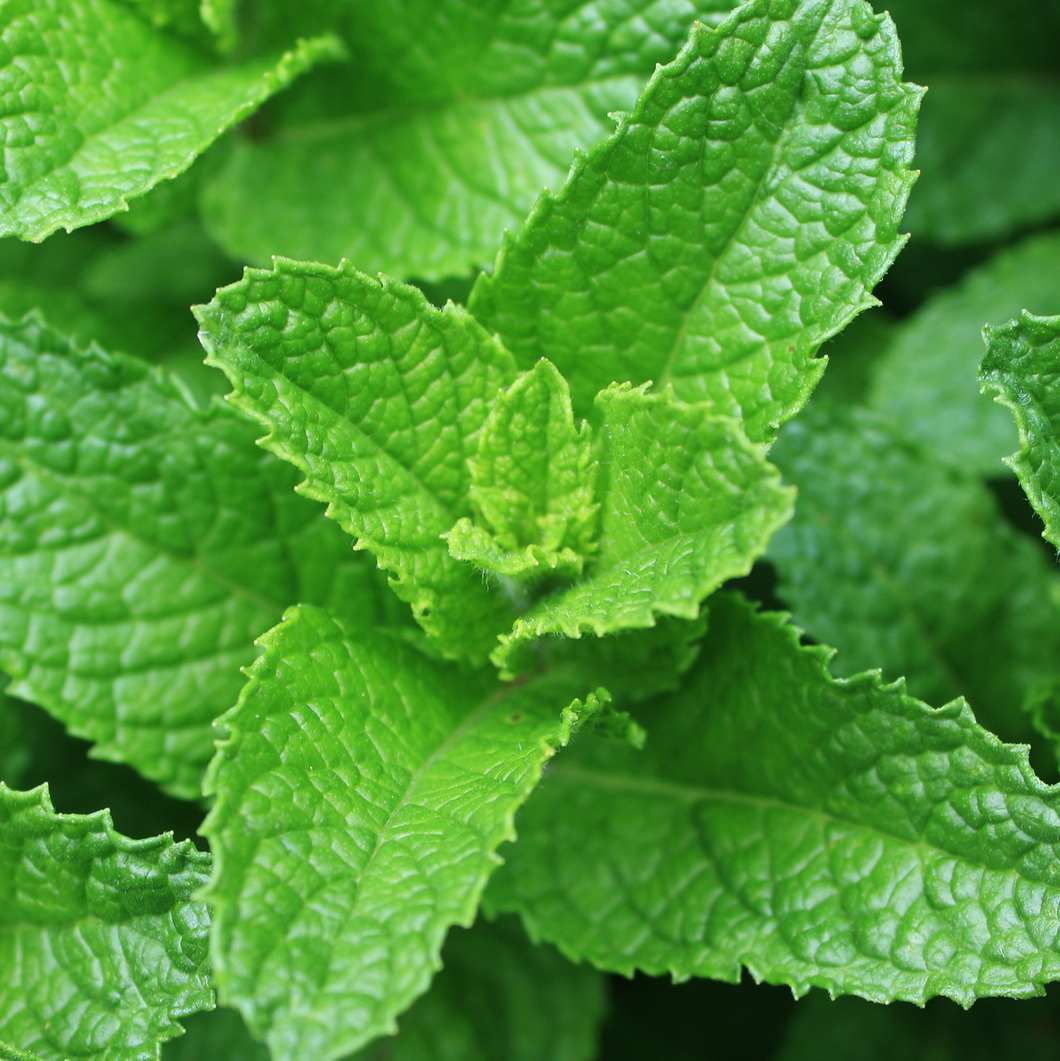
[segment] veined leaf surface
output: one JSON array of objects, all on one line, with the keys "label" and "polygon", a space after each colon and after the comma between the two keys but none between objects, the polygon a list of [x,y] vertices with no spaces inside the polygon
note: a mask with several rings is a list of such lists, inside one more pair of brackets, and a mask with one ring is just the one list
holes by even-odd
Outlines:
[{"label": "veined leaf surface", "polygon": [[373,279],[344,264],[337,268],[277,259],[272,271],[248,269],[243,280],[220,291],[209,306],[196,309],[211,363],[225,370],[235,387],[229,401],[271,429],[263,445],[304,471],[303,494],[328,503],[328,513],[393,575],[391,585],[448,656],[483,659],[511,619],[511,603],[500,594],[490,594],[478,570],[451,557],[442,536],[462,517],[471,516],[469,458],[474,457],[489,405],[517,373],[510,354],[460,307],[433,308],[419,290],[386,278]]},{"label": "veined leaf surface", "polygon": [[55,815],[46,788],[17,793],[0,783],[0,1034],[5,1042],[31,1051],[43,1061],[62,1061],[74,1057],[94,1061],[147,1061],[158,1058],[159,1043],[182,1033],[177,1018],[214,1006],[208,955],[209,919],[205,907],[190,898],[206,880],[211,859],[189,843],[173,844],[171,836],[132,841],[114,832],[107,811],[91,815]]},{"label": "veined leaf surface", "polygon": [[312,505],[294,496],[295,471],[254,447],[255,428],[218,404],[204,412],[194,409],[174,379],[134,358],[78,348],[35,318],[17,324],[0,320],[0,665],[13,677],[9,692],[43,706],[77,735],[96,742],[95,755],[131,764],[174,794],[195,799],[213,749],[211,721],[233,704],[243,682],[239,669],[254,659],[253,641],[298,600],[335,605],[355,623],[382,620],[390,598],[368,565],[354,556],[344,535]]},{"label": "veined leaf surface", "polygon": [[902,83],[898,44],[889,18],[874,15],[864,0],[753,0],[735,10],[716,31],[697,24],[679,57],[655,73],[633,111],[606,142],[577,159],[562,193],[542,196],[519,236],[506,238],[493,275],[480,277],[470,303],[471,311],[502,338],[524,368],[547,356],[570,382],[576,415],[589,415],[595,394],[612,382],[672,384],[680,399],[712,402],[716,412],[744,418],[748,435],[758,442],[802,406],[825,366],[815,356],[818,346],[876,300],[869,294],[903,243],[897,228],[914,175],[909,170],[920,90]]},{"label": "veined leaf surface", "polygon": [[1005,745],[977,725],[963,701],[934,710],[871,673],[837,681],[827,671],[830,649],[799,646],[799,632],[776,614],[757,614],[740,598],[720,593],[711,600],[710,631],[682,689],[637,712],[650,736],[641,752],[587,739],[565,754],[518,816],[519,840],[487,890],[486,909],[521,912],[532,937],[553,941],[568,956],[615,972],[704,976],[736,982],[745,966],[756,979],[791,985],[799,995],[812,986],[881,1001],[949,996],[964,1005],[985,996],[1031,997],[1060,975],[1060,791],[1040,782],[1028,765],[1025,748]]},{"label": "veined leaf surface", "polygon": [[182,42],[152,28],[126,5],[111,0],[8,0],[0,17],[5,44],[1,74],[5,101],[0,127],[6,147],[0,190],[0,234],[39,241],[61,227],[71,229],[96,222],[127,208],[127,199],[143,194],[158,182],[181,173],[220,134],[322,58],[336,56],[340,47],[334,37],[301,42],[285,55],[253,60],[238,66],[215,68]]},{"label": "veined leaf surface", "polygon": [[716,22],[736,0],[632,0],[618,4],[554,0],[515,5],[451,0],[387,0],[340,11],[353,60],[339,76],[307,82],[266,138],[239,143],[220,173],[209,181],[204,198],[205,217],[220,242],[235,256],[265,264],[273,254],[333,263],[345,257],[365,270],[429,279],[465,273],[492,260],[504,229],[518,227],[544,186],[560,187],[576,149],[587,149],[614,130],[610,112],[629,107],[656,64],[673,58],[696,17]]},{"label": "veined leaf surface", "polygon": [[298,608],[261,641],[264,653],[248,672],[250,679],[236,707],[220,721],[228,732],[211,767],[206,788],[218,798],[203,828],[214,852],[216,871],[205,897],[216,909],[212,948],[221,1001],[240,1008],[253,1032],[266,1040],[276,1061],[313,1057],[329,1061],[395,1029],[395,1017],[429,986],[448,927],[472,923],[485,882],[500,860],[495,849],[513,836],[511,817],[536,784],[545,763],[601,705],[594,696],[572,703],[571,679],[558,675],[517,686],[502,686],[490,671],[464,672],[453,664],[434,662],[387,636],[352,632],[320,609]]},{"label": "veined leaf surface", "polygon": [[[984,391],[995,392],[999,403],[1011,409],[1019,431],[1021,450],[1006,461],[1015,470],[1026,493],[1046,525],[1042,536],[1060,549],[1060,316],[1039,317],[1026,312],[1009,324],[989,327],[984,332],[989,350],[981,365],[980,380]],[[1056,301],[1060,309],[1060,296]]]}]

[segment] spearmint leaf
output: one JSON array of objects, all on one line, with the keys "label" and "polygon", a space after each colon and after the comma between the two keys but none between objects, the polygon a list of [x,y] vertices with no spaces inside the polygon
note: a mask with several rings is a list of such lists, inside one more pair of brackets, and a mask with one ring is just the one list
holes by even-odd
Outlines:
[{"label": "spearmint leaf", "polygon": [[1060,976],[1056,920],[1060,902],[1060,793],[1034,776],[1024,747],[1006,745],[979,726],[961,700],[935,710],[882,682],[877,672],[837,681],[827,671],[830,649],[800,647],[798,631],[776,614],[757,614],[738,597],[721,594],[712,599],[710,632],[682,689],[637,712],[650,735],[642,752],[587,739],[565,754],[518,816],[519,840],[487,889],[486,910],[519,912],[532,936],[553,942],[569,957],[617,972],[703,976],[737,982],[745,965],[756,980],[788,984],[800,995],[812,986],[880,1001],[948,996],[966,1006],[979,996],[1042,994],[1041,985]]},{"label": "spearmint leaf", "polygon": [[16,1050],[0,1042],[0,1061],[43,1061],[38,1055],[33,1055],[23,1051]]},{"label": "spearmint leaf", "polygon": [[654,395],[625,384],[606,389],[596,400],[603,413],[604,466],[607,470],[597,555],[582,582],[548,595],[517,619],[510,634],[502,636],[492,659],[509,673],[516,673],[523,663],[523,643],[551,633],[578,639],[586,631],[598,636],[653,625],[660,614],[695,620],[701,601],[728,579],[747,574],[775,531],[792,516],[793,491],[781,486],[778,471],[765,460],[765,447],[748,441],[738,421],[712,414],[710,405],[681,403],[669,392]]},{"label": "spearmint leaf", "polygon": [[202,203],[211,230],[233,256],[265,265],[274,254],[332,263],[346,257],[366,270],[430,279],[465,273],[492,260],[504,229],[518,227],[543,187],[561,185],[576,148],[588,148],[613,131],[610,112],[630,106],[655,65],[673,58],[695,17],[716,21],[736,0],[639,0],[603,5],[585,0],[545,0],[530,7],[428,0],[400,0],[390,4],[359,4],[348,18],[347,40],[355,57],[337,94],[334,79],[309,82],[268,137],[238,143],[222,170],[207,182]]},{"label": "spearmint leaf", "polygon": [[622,117],[614,137],[577,159],[561,195],[542,195],[520,235],[506,238],[493,275],[479,278],[469,308],[508,345],[523,368],[541,356],[551,359],[570,382],[576,414],[586,415],[595,394],[613,381],[671,383],[680,399],[713,402],[716,412],[744,418],[749,437],[758,442],[802,406],[825,367],[815,356],[818,346],[875,301],[870,293],[904,242],[896,230],[914,176],[909,170],[920,89],[902,83],[898,44],[889,18],[874,15],[864,0],[752,0],[738,8],[716,31],[697,24],[677,60],[656,71],[631,115]]},{"label": "spearmint leaf", "polygon": [[0,187],[0,234],[38,241],[62,227],[68,230],[96,222],[127,208],[127,199],[143,194],[160,181],[178,175],[223,132],[321,59],[333,57],[341,50],[334,37],[301,42],[285,55],[253,60],[235,67],[213,68],[185,44],[150,27],[125,5],[108,0],[11,0],[0,16],[7,97],[0,126],[7,147]]},{"label": "spearmint leaf", "polygon": [[913,234],[948,245],[985,242],[1060,215],[1060,183],[1054,178],[1060,166],[1060,83],[1008,73],[990,76],[978,71],[968,77],[933,78],[918,127],[917,162],[923,173],[912,196],[906,220]]},{"label": "spearmint leaf", "polygon": [[[1024,310],[1019,319],[1005,325],[986,327],[984,334],[989,349],[979,372],[982,390],[996,393],[996,401],[1010,410],[1015,417],[1021,444],[1020,452],[1005,460],[1016,473],[1026,493],[1045,524],[1044,537],[1055,546],[1060,547],[1060,316],[1038,317]],[[1059,289],[1053,304],[1060,307]]]},{"label": "spearmint leaf", "polygon": [[980,393],[976,383],[976,371],[983,354],[981,330],[988,321],[1010,319],[1024,309],[1049,312],[1060,306],[1060,232],[1030,238],[988,260],[985,264],[970,272],[960,284],[935,296],[901,325],[890,349],[877,361],[868,400],[871,407],[900,423],[904,432],[921,442],[936,457],[959,466],[963,471],[995,476],[1002,472],[1001,458],[1014,449],[1018,439],[1010,416]]},{"label": "spearmint leaf", "polygon": [[203,827],[217,863],[206,898],[216,911],[212,948],[221,1001],[240,1009],[253,1032],[267,1042],[276,1061],[310,1057],[330,1061],[395,1028],[394,1018],[427,989],[448,927],[471,924],[486,880],[499,862],[495,848],[514,837],[511,818],[538,780],[545,763],[601,705],[595,696],[571,705],[571,681],[558,675],[517,686],[500,686],[492,672],[464,672],[454,665],[436,662],[385,636],[352,631],[320,609],[295,608],[260,643],[265,652],[248,671],[249,680],[237,705],[219,723],[230,734],[219,745],[205,787],[217,800]]},{"label": "spearmint leaf", "polygon": [[551,947],[531,945],[515,919],[502,918],[493,923],[480,919],[469,932],[451,931],[442,953],[443,965],[431,988],[401,1020],[398,1037],[390,1042],[383,1040],[356,1056],[358,1061],[592,1061],[597,1055],[596,1033],[606,1007],[605,982],[601,974],[587,966],[571,964]]},{"label": "spearmint leaf", "polygon": [[189,843],[174,844],[171,835],[132,841],[114,832],[107,811],[86,815],[55,815],[45,787],[22,793],[0,786],[0,1037],[49,1061],[73,1057],[102,1061],[145,1061],[159,1057],[158,1044],[182,1033],[178,1018],[213,1006],[207,943],[209,920],[206,909],[190,897],[206,881],[210,859]]},{"label": "spearmint leaf", "polygon": [[174,380],[140,361],[91,347],[84,351],[30,317],[21,323],[0,322],[0,664],[14,679],[8,692],[44,706],[75,734],[97,743],[94,755],[130,764],[177,796],[198,798],[202,774],[213,751],[211,722],[233,703],[243,683],[239,669],[254,659],[253,639],[274,624],[288,605],[299,600],[337,606],[353,621],[382,621],[390,594],[375,588],[375,574],[353,556],[347,538],[314,507],[294,496],[295,472],[254,447],[255,428],[219,405],[203,412],[191,406]]},{"label": "spearmint leaf", "polygon": [[576,429],[573,418],[569,388],[555,367],[544,359],[497,398],[481,431],[476,455],[469,459],[471,477],[470,498],[477,520],[461,519],[447,536],[449,553],[482,569],[526,583],[552,571],[574,578],[581,575],[585,557],[593,552],[597,505],[593,500],[597,468],[592,456],[591,428],[585,423]]},{"label": "spearmint leaf", "polygon": [[770,541],[769,556],[779,572],[778,594],[794,611],[794,620],[820,641],[837,647],[839,673],[846,675],[879,666],[888,679],[905,677],[914,696],[937,704],[965,695],[983,723],[1007,737],[1029,737],[1018,706],[1035,680],[1053,671],[1060,656],[1060,617],[1053,597],[1060,589],[1060,577],[1037,546],[1003,520],[991,491],[981,482],[934,458],[924,446],[908,440],[886,420],[868,411],[812,408],[784,428],[770,456],[800,492],[793,520]]},{"label": "spearmint leaf", "polygon": [[262,444],[306,474],[300,492],[328,504],[328,514],[357,539],[357,549],[368,549],[392,576],[391,586],[448,657],[485,658],[499,630],[511,624],[512,605],[502,594],[490,594],[478,570],[451,557],[443,537],[461,517],[471,516],[469,459],[474,457],[490,403],[517,375],[510,354],[460,307],[450,303],[443,311],[431,306],[419,290],[384,277],[374,280],[344,263],[337,268],[277,259],[271,271],[248,269],[243,280],[220,291],[209,306],[196,308],[208,363],[224,369],[234,387],[228,401],[271,429]]}]

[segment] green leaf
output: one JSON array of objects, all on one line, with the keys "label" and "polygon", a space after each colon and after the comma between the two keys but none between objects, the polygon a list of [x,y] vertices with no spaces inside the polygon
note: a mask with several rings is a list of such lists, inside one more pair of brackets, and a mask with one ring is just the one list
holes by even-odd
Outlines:
[{"label": "green leaf", "polygon": [[59,1061],[74,1056],[95,1061],[145,1061],[159,1057],[158,1044],[181,1033],[178,1018],[213,1006],[207,950],[208,916],[203,905],[191,901],[192,892],[205,882],[210,859],[189,843],[173,844],[171,835],[135,841],[114,832],[107,811],[86,815],[55,815],[45,786],[22,794],[0,784],[0,1029],[5,1041],[38,1054],[43,1061]]},{"label": "green leaf", "polygon": [[1010,416],[978,392],[975,373],[983,354],[981,330],[987,321],[1011,319],[1023,309],[1048,313],[1060,306],[1060,232],[1032,237],[1000,253],[966,275],[961,284],[937,294],[900,325],[892,345],[876,365],[868,404],[889,416],[936,457],[954,464],[963,470],[993,477],[1003,473],[1002,457],[1013,450],[1018,439]]},{"label": "green leaf", "polygon": [[819,640],[839,649],[836,665],[844,675],[879,666],[887,679],[905,677],[914,696],[936,704],[964,695],[982,722],[1007,738],[1026,739],[1029,735],[1019,707],[1031,684],[1053,671],[1060,656],[1060,615],[1053,598],[1060,590],[1060,578],[1040,548],[1004,521],[991,492],[982,482],[945,464],[875,413],[831,407],[811,410],[784,428],[771,454],[785,477],[799,488],[795,517],[771,540],[769,554],[779,573],[778,594],[793,609],[795,621]]},{"label": "green leaf", "polygon": [[442,951],[443,967],[429,990],[401,1020],[398,1036],[392,1040],[380,1040],[355,1056],[356,1061],[592,1061],[596,1056],[596,1032],[605,1010],[606,994],[604,978],[592,968],[570,964],[551,947],[531,945],[515,920],[504,918],[492,923],[480,919],[469,932],[452,930]]},{"label": "green leaf", "polygon": [[236,707],[220,721],[230,735],[220,743],[205,786],[218,798],[203,828],[216,858],[215,875],[204,897],[216,908],[212,950],[221,1000],[240,1009],[254,1034],[266,1040],[277,1061],[309,1057],[330,1061],[395,1028],[394,1018],[428,987],[448,927],[472,922],[485,881],[499,862],[495,849],[514,836],[510,819],[539,779],[544,764],[601,705],[595,697],[571,704],[571,680],[558,675],[518,686],[500,686],[491,672],[470,672],[431,660],[385,636],[351,630],[319,609],[296,608],[260,642],[265,652],[248,671],[249,681]]},{"label": "green leaf", "polygon": [[377,590],[375,573],[351,554],[348,541],[316,508],[294,495],[295,472],[253,446],[255,428],[219,405],[203,412],[191,406],[174,380],[134,359],[93,348],[82,351],[35,319],[0,324],[0,666],[15,678],[8,692],[44,706],[78,735],[98,743],[94,755],[131,764],[175,795],[197,798],[204,769],[212,753],[211,721],[233,703],[243,682],[239,670],[254,659],[253,640],[297,600],[336,605],[353,621],[384,622],[390,594]]},{"label": "green leaf", "polygon": [[591,430],[586,423],[579,429],[574,425],[569,388],[555,367],[543,359],[496,399],[480,434],[477,453],[469,461],[471,480],[469,495],[477,520],[461,519],[447,535],[449,554],[485,570],[526,584],[553,570],[573,579],[581,575],[585,557],[593,552],[598,505],[593,501],[597,467],[592,457]]},{"label": "green leaf", "polygon": [[986,242],[1060,215],[1060,183],[1054,178],[1060,166],[1060,82],[1010,74],[987,76],[979,70],[963,77],[934,78],[920,117],[917,140],[917,163],[923,173],[913,193],[906,219],[913,234],[948,245]]},{"label": "green leaf", "polygon": [[125,5],[108,0],[11,0],[0,17],[12,95],[0,123],[7,146],[0,190],[0,234],[39,241],[61,227],[68,230],[98,221],[127,208],[127,199],[146,193],[157,182],[178,175],[223,132],[318,61],[338,55],[339,45],[333,37],[300,42],[291,52],[226,68],[212,68],[184,44],[150,27]]},{"label": "green leaf", "polygon": [[43,1061],[38,1055],[33,1055],[26,1052],[13,1049],[0,1041],[0,1061]]},{"label": "green leaf", "polygon": [[570,382],[576,414],[585,415],[596,393],[613,381],[671,383],[680,399],[713,402],[717,413],[743,417],[751,440],[759,441],[802,406],[825,367],[815,356],[819,345],[876,300],[869,294],[903,243],[896,229],[914,176],[909,170],[920,90],[902,83],[897,41],[889,18],[874,15],[864,0],[753,0],[737,9],[716,31],[697,24],[679,58],[657,72],[613,137],[576,161],[561,195],[541,197],[519,237],[506,239],[493,276],[480,277],[469,307],[490,329],[497,331],[524,368],[542,355],[553,361]]},{"label": "green leaf", "polygon": [[[503,231],[519,225],[544,186],[560,187],[575,149],[591,147],[614,129],[609,112],[629,107],[656,64],[673,58],[696,16],[716,22],[736,0],[660,3],[650,0],[603,5],[582,0],[545,0],[530,7],[434,0],[403,0],[388,4],[360,4],[341,12],[354,62],[342,71],[307,82],[266,138],[240,141],[220,172],[206,183],[203,205],[210,228],[232,255],[266,265],[275,254],[334,263],[345,257],[366,270],[430,279],[463,274],[492,260]],[[289,3],[279,8],[285,26],[291,18]],[[303,31],[316,31],[319,23],[310,18]]]},{"label": "green leaf", "polygon": [[532,937],[554,942],[567,956],[612,971],[711,977],[736,983],[744,965],[757,980],[788,984],[800,995],[812,985],[876,1000],[920,1001],[941,993],[965,1005],[981,996],[1041,994],[1041,985],[1060,976],[1057,913],[1060,908],[1060,792],[1035,778],[1023,747],[1005,745],[978,725],[961,700],[935,711],[872,673],[837,681],[827,671],[830,649],[800,647],[799,632],[774,613],[758,615],[740,598],[721,594],[712,600],[710,632],[683,688],[637,713],[650,735],[643,752],[587,739],[565,754],[518,816],[519,840],[487,889],[486,909],[521,913]]},{"label": "green leaf", "polygon": [[627,384],[606,389],[596,400],[603,412],[603,465],[607,470],[597,555],[582,582],[546,596],[518,619],[491,658],[509,673],[516,673],[525,663],[524,643],[550,633],[578,639],[585,631],[600,636],[624,630],[654,626],[659,614],[694,620],[701,601],[728,579],[746,574],[773,534],[792,515],[793,491],[781,486],[778,471],[765,460],[765,447],[748,442],[736,420],[713,415],[709,405],[678,402],[670,392],[650,395]]},{"label": "green leaf", "polygon": [[329,504],[328,513],[392,574],[391,586],[448,657],[485,658],[499,631],[511,623],[512,603],[502,594],[490,594],[479,571],[451,557],[443,537],[461,517],[471,516],[469,459],[476,455],[480,432],[499,389],[515,380],[515,368],[509,353],[460,307],[433,308],[419,290],[384,277],[373,279],[345,264],[337,268],[277,259],[273,271],[247,270],[244,280],[220,291],[209,306],[196,308],[209,363],[226,371],[235,389],[228,401],[271,429],[263,445],[305,473],[301,493]]},{"label": "green leaf", "polygon": [[[1024,310],[1019,319],[1005,325],[988,327],[983,331],[989,349],[979,372],[982,390],[996,393],[996,401],[1010,410],[1015,418],[1021,445],[1020,451],[1005,461],[1016,473],[1033,506],[1045,523],[1044,537],[1055,546],[1060,547],[1060,378],[1060,316],[1038,317]],[[1059,288],[1054,304],[1060,307]]]},{"label": "green leaf", "polygon": [[783,1045],[774,1056],[774,1061],[888,1061],[898,1058],[908,1061],[1053,1061],[1060,1028],[1055,997],[1019,1001],[998,999],[981,1000],[967,1013],[947,1001],[932,1002],[922,1009],[909,1006],[878,1006],[857,998],[829,999],[818,991],[800,1001],[788,1026]]}]

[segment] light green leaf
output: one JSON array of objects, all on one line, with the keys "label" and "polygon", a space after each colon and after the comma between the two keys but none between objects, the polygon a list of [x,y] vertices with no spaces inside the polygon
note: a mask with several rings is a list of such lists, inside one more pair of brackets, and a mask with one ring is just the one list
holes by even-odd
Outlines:
[{"label": "light green leaf", "polygon": [[1060,232],[1029,238],[969,273],[959,285],[937,294],[901,325],[888,352],[877,362],[868,404],[900,423],[904,432],[922,443],[936,457],[967,471],[992,476],[1003,474],[1002,457],[1013,451],[1018,439],[1010,416],[978,391],[975,372],[983,355],[981,328],[990,321],[1010,319],[1023,309],[1048,313],[1060,307]]},{"label": "light green leaf", "polygon": [[0,234],[38,241],[64,226],[67,230],[96,222],[127,208],[127,199],[143,194],[157,183],[180,173],[223,132],[317,62],[341,51],[335,37],[301,42],[286,55],[253,60],[235,67],[212,68],[185,44],[150,27],[125,5],[111,0],[9,0],[0,16],[11,96],[0,123],[7,147],[0,189]]},{"label": "light green leaf", "polygon": [[428,659],[396,641],[363,631],[356,634],[321,610],[300,607],[260,641],[265,652],[248,672],[250,679],[236,707],[220,720],[229,737],[220,743],[206,786],[218,798],[203,828],[216,858],[215,874],[205,897],[216,909],[212,948],[221,1002],[239,1007],[253,1032],[267,1041],[276,1061],[310,1058],[330,1061],[395,1028],[394,1018],[426,989],[439,964],[439,950],[450,925],[472,923],[485,882],[499,862],[495,848],[514,837],[510,819],[539,779],[544,764],[601,705],[595,697],[571,704],[571,680],[558,675],[517,686],[501,686],[490,672],[470,672]]},{"label": "light green leaf", "polygon": [[347,258],[367,271],[430,279],[463,274],[492,260],[504,229],[518,227],[544,186],[560,187],[575,149],[587,149],[614,130],[610,112],[630,106],[656,63],[671,60],[696,16],[716,22],[736,0],[635,0],[615,5],[581,0],[544,0],[529,7],[431,0],[392,0],[358,6],[348,17],[347,39],[355,58],[338,83],[322,76],[307,84],[268,137],[239,142],[221,171],[207,182],[202,206],[211,229],[232,255],[266,265],[273,254],[329,262]]},{"label": "light green leaf", "polygon": [[948,996],[965,1005],[982,996],[1033,996],[1060,974],[1057,916],[1060,909],[1060,792],[1035,778],[1023,747],[1006,745],[977,725],[961,700],[936,710],[881,682],[877,672],[837,681],[827,671],[830,649],[800,647],[798,631],[776,614],[757,615],[740,598],[721,594],[712,599],[710,632],[683,688],[637,713],[651,735],[641,753],[587,738],[565,754],[518,816],[519,840],[487,889],[486,910],[520,912],[532,937],[552,941],[569,957],[617,972],[703,976],[737,982],[744,965],[756,979],[791,985],[798,995],[812,986],[880,1001]]},{"label": "light green leaf", "polygon": [[598,505],[593,501],[597,467],[592,455],[591,431],[588,425],[574,426],[569,387],[553,365],[544,359],[497,398],[480,434],[477,452],[469,461],[471,475],[470,498],[477,520],[461,519],[447,536],[450,555],[525,585],[552,571],[573,579],[580,576],[586,556],[593,552]]},{"label": "light green leaf", "polygon": [[77,347],[35,319],[16,324],[0,321],[0,664],[14,679],[9,692],[44,707],[76,734],[97,743],[94,755],[131,764],[174,794],[194,799],[213,749],[210,725],[235,699],[242,684],[239,668],[254,660],[253,639],[276,622],[286,606],[299,600],[335,605],[354,622],[384,622],[391,595],[378,587],[375,572],[351,553],[348,540],[316,507],[294,496],[295,472],[253,446],[254,427],[218,405],[204,412],[190,406],[175,380],[132,358]]},{"label": "light green leaf", "polygon": [[1060,83],[1024,75],[1002,74],[987,76],[980,69],[968,76],[932,79],[918,127],[917,164],[923,173],[913,193],[906,219],[913,234],[948,245],[985,242],[1060,215],[1060,185],[1055,176],[1060,167]]},{"label": "light green leaf", "polygon": [[277,259],[272,271],[248,269],[243,280],[220,291],[209,306],[196,308],[209,363],[225,370],[235,388],[228,401],[271,429],[263,444],[306,474],[300,492],[329,504],[328,513],[393,575],[391,585],[447,656],[484,659],[498,632],[511,622],[512,604],[503,594],[491,594],[478,571],[450,556],[443,537],[462,516],[470,516],[468,460],[474,456],[491,401],[517,374],[510,354],[460,307],[433,308],[419,290],[386,278],[373,279],[344,264],[337,268]]},{"label": "light green leaf", "polygon": [[736,420],[713,415],[710,406],[679,403],[670,392],[650,395],[626,385],[609,388],[596,399],[603,412],[603,467],[607,469],[597,555],[582,582],[544,597],[519,618],[492,658],[509,673],[516,673],[524,663],[523,643],[551,633],[577,638],[587,631],[597,636],[653,625],[660,614],[694,620],[701,601],[728,579],[746,574],[775,531],[792,516],[793,491],[781,486],[778,471],[765,460],[765,447],[748,442]]},{"label": "light green leaf", "polygon": [[13,1049],[0,1041],[0,1061],[43,1061],[38,1055],[33,1055],[26,1052]]},{"label": "light green leaf", "polygon": [[[1021,445],[1020,451],[1005,461],[1016,473],[1032,504],[1045,523],[1044,538],[1060,548],[1060,316],[1038,317],[1025,311],[1017,321],[984,329],[989,350],[980,369],[980,382],[984,392],[994,392],[998,403],[1008,408],[1015,417]],[[1060,309],[1060,293],[1058,289],[1055,304]]]},{"label": "light green leaf", "polygon": [[506,239],[493,275],[479,278],[469,308],[511,348],[522,367],[548,356],[570,382],[576,414],[585,416],[596,393],[613,381],[671,383],[680,399],[712,402],[717,413],[743,417],[750,439],[760,441],[802,406],[825,367],[815,356],[818,346],[875,301],[870,292],[904,242],[896,230],[914,175],[908,170],[920,90],[900,82],[901,64],[893,26],[861,0],[753,0],[737,9],[716,31],[697,25],[679,58],[657,72],[613,137],[576,161],[561,195],[541,197],[519,237]]},{"label": "light green leaf", "polygon": [[982,482],[947,465],[875,413],[831,407],[811,409],[784,428],[771,454],[787,480],[800,490],[795,516],[771,541],[768,554],[779,572],[778,595],[793,609],[795,622],[821,641],[837,648],[839,673],[846,675],[879,666],[887,679],[905,678],[913,695],[936,704],[964,695],[982,722],[1007,738],[1027,739],[1029,733],[1019,707],[1031,684],[1055,669],[1060,656],[1060,614],[1052,597],[1060,591],[1060,579],[1041,549],[1003,520],[992,493]]},{"label": "light green leaf", "polygon": [[210,860],[189,843],[173,844],[171,835],[132,841],[114,832],[107,811],[87,816],[54,814],[46,787],[21,794],[0,784],[0,1033],[5,1041],[38,1054],[43,1061],[62,1061],[73,1056],[91,1061],[147,1061],[158,1058],[159,1043],[182,1033],[176,1019],[213,1006],[207,949],[209,919],[205,907],[191,900],[191,893],[205,882]]}]

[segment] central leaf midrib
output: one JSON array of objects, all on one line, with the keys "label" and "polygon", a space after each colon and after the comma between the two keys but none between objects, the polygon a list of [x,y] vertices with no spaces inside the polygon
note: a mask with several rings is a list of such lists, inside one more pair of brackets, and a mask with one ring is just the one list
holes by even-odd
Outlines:
[{"label": "central leaf midrib", "polygon": [[922,838],[913,840],[886,832],[877,827],[842,817],[834,813],[777,797],[757,796],[734,790],[718,789],[678,782],[669,782],[656,777],[642,778],[633,775],[558,764],[551,772],[552,779],[562,779],[613,791],[662,797],[689,803],[710,802],[742,804],[763,809],[814,817],[828,824],[841,826],[872,834],[889,843],[921,849],[935,857],[954,859],[994,872],[1010,873],[1038,887],[1060,890],[1060,879],[1052,883],[1024,874],[1015,866],[999,868],[975,861],[966,854],[949,851]]}]

